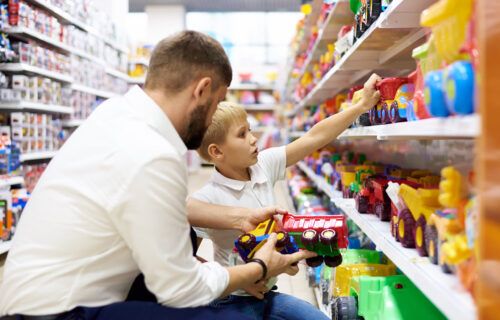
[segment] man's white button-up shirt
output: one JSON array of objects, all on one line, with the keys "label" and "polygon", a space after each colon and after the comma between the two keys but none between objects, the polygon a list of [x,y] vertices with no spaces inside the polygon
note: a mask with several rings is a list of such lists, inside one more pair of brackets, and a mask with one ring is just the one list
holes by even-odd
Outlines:
[{"label": "man's white button-up shirt", "polygon": [[187,171],[184,158],[186,147],[166,115],[146,93],[136,86],[122,97],[113,98],[101,104],[83,125],[77,129],[51,162],[39,182],[22,216],[5,267],[0,293],[0,315],[19,313],[33,315],[55,314],[79,306],[101,306],[124,300],[134,279],[140,272],[144,273],[147,287],[157,298],[160,303],[172,307],[191,307],[207,304],[219,296],[227,286],[229,279],[227,270],[215,262],[201,264],[193,257],[185,206],[187,191]]}]

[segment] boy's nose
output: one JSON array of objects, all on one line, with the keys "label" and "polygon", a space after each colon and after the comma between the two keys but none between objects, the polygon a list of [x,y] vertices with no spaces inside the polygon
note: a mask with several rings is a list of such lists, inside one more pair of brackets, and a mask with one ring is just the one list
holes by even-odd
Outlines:
[{"label": "boy's nose", "polygon": [[249,134],[251,135],[250,139],[251,145],[255,145],[257,141],[257,139],[253,134]]}]

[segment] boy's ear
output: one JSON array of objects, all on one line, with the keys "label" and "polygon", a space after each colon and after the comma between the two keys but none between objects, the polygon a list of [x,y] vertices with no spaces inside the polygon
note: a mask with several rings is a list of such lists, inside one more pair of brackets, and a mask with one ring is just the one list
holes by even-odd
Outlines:
[{"label": "boy's ear", "polygon": [[213,143],[208,146],[208,153],[211,158],[215,160],[220,160],[222,159],[224,155],[222,151],[218,145]]}]

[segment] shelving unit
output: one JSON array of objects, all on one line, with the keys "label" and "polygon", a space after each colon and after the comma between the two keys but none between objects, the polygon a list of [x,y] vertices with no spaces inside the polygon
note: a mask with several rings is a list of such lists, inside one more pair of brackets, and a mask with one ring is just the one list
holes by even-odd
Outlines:
[{"label": "shelving unit", "polygon": [[[415,63],[410,53],[412,49],[424,40],[425,32],[419,25],[420,13],[431,4],[434,0],[413,1],[409,0],[394,0],[389,7],[343,56],[323,77],[305,98],[298,103],[295,108],[295,113],[307,106],[319,103],[352,86],[362,81],[374,71],[382,75],[405,75],[415,68]],[[332,10],[332,20],[336,21],[337,14],[341,20],[345,18],[345,8],[340,1],[338,10]],[[318,37],[318,42],[323,40]]]},{"label": "shelving unit", "polygon": [[228,90],[248,91],[272,91],[274,90],[273,86],[269,85],[262,85],[250,83],[246,84],[247,83],[244,83],[240,84],[236,84],[232,86],[229,87]]},{"label": "shelving unit", "polygon": [[95,95],[99,97],[106,98],[111,98],[116,96],[119,95],[113,92],[100,90],[89,87],[84,85],[76,84],[72,84],[72,89],[74,90],[83,92]]},{"label": "shelving unit", "polygon": [[52,71],[47,70],[34,66],[29,65],[24,63],[0,63],[0,71],[11,72],[24,72],[30,74],[42,76],[63,82],[64,83],[70,83],[74,80],[70,77],[72,76],[62,74]]},{"label": "shelving unit", "polygon": [[44,104],[27,101],[20,101],[16,102],[4,102],[0,103],[0,111],[28,111],[48,113],[68,114],[72,114],[73,110],[71,107],[67,106],[54,105]]},{"label": "shelving unit", "polygon": [[354,199],[343,199],[341,193],[337,191],[321,177],[316,175],[304,162],[299,162],[298,166],[313,182],[318,188],[327,194],[346,214],[376,245],[404,274],[410,278],[417,287],[450,319],[475,319],[476,315],[476,309],[473,301],[469,293],[464,290],[456,276],[443,273],[439,266],[434,265],[425,257],[420,257],[415,249],[408,249],[401,246],[401,244],[397,243],[390,233],[389,227],[389,223],[380,221],[375,215],[369,214],[360,214],[355,208]]},{"label": "shelving unit", "polygon": [[45,151],[41,152],[36,152],[23,154],[19,157],[22,162],[39,160],[50,159],[54,157],[56,155],[57,151]]}]

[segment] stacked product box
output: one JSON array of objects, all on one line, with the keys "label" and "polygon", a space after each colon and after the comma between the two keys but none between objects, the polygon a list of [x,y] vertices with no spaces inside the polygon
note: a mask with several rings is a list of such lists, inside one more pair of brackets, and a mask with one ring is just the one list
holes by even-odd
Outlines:
[{"label": "stacked product box", "polygon": [[61,121],[59,120],[53,119],[52,115],[44,114],[38,114],[22,112],[16,112],[11,114],[11,126],[12,140],[19,145],[22,153],[30,153],[57,150],[60,146],[61,142],[60,135],[62,128]]}]

